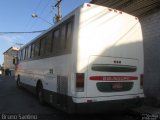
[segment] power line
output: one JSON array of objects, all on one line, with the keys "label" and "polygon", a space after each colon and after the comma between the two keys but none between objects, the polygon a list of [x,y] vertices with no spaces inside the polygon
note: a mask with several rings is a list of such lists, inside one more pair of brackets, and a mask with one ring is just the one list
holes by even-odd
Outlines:
[{"label": "power line", "polygon": [[[50,5],[51,3],[50,4],[51,0],[46,1],[48,2],[44,1],[46,2],[41,5],[41,10],[40,10],[35,13],[39,15],[37,16],[41,16],[41,20],[43,19],[43,21],[47,22],[47,23],[51,24],[52,23],[48,22],[47,18],[45,17],[43,17],[43,15],[48,7],[49,7],[49,3]],[[38,20],[33,26],[32,28],[36,28],[37,29],[41,26],[42,28],[42,24],[40,20],[39,22]],[[44,19],[42,18],[46,18]]]},{"label": "power line", "polygon": [[[39,7],[42,2],[41,0],[40,0],[33,11],[36,12],[37,12],[37,11]],[[30,17],[28,22],[27,23],[25,28],[27,28],[28,26],[31,27],[29,26],[32,18]]]},{"label": "power line", "polygon": [[42,30],[38,31],[34,31],[24,32],[0,32],[0,34],[20,34],[33,33],[38,33],[46,31],[47,30]]},{"label": "power line", "polygon": [[58,0],[54,7],[57,7],[59,4],[60,2],[61,4],[62,0]]},{"label": "power line", "polygon": [[50,4],[51,1],[49,0],[43,8],[42,10],[41,8],[41,12],[39,14],[43,15],[43,14],[46,10]]},{"label": "power line", "polygon": [[33,18],[39,18],[45,22],[51,25],[54,25],[41,17],[34,13],[32,15]]},{"label": "power line", "polygon": [[[35,22],[33,22],[31,17],[29,17],[27,24],[26,22],[25,31],[26,31],[32,28],[33,28],[33,27],[35,24]],[[34,12],[38,12],[37,11],[40,7],[41,3],[42,5],[42,0],[38,0],[40,1],[35,3],[38,3],[34,6],[36,7],[32,9]],[[25,34],[22,34],[27,38],[29,37]]]}]

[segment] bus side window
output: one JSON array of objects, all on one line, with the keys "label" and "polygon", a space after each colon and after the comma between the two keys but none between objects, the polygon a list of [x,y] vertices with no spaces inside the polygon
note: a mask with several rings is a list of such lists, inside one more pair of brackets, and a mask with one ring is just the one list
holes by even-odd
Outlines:
[{"label": "bus side window", "polygon": [[60,49],[60,45],[59,36],[59,29],[53,32],[53,40],[52,38],[53,42],[53,49],[54,53]]},{"label": "bus side window", "polygon": [[26,58],[30,59],[31,57],[31,44],[28,49],[28,57]]},{"label": "bus side window", "polygon": [[19,56],[21,62],[22,60],[22,50],[21,49]]},{"label": "bus side window", "polygon": [[40,42],[40,56],[44,56],[45,54],[45,47],[46,41],[46,37],[45,37],[41,39]]},{"label": "bus side window", "polygon": [[35,44],[33,43],[31,47],[31,58],[34,58],[34,50]]},{"label": "bus side window", "polygon": [[67,32],[66,36],[65,47],[65,49],[71,49],[71,45],[72,33],[72,20],[71,22],[67,23],[67,29],[66,34]]},{"label": "bus side window", "polygon": [[35,42],[34,51],[34,57],[38,57],[40,54],[40,40],[39,40]]},{"label": "bus side window", "polygon": [[60,43],[60,50],[64,50],[65,49],[65,45],[66,35],[66,25],[63,25],[61,29],[61,33],[60,38],[61,36]]},{"label": "bus side window", "polygon": [[56,52],[55,51],[55,47],[54,49],[55,44],[54,46],[55,43],[54,38],[54,32],[56,31],[53,31],[52,34],[52,46],[51,50],[52,48],[52,53]]},{"label": "bus side window", "polygon": [[45,47],[45,55],[50,55],[51,51],[52,42],[51,33],[48,33],[46,40]]},{"label": "bus side window", "polygon": [[20,61],[20,50],[18,53],[18,61]]},{"label": "bus side window", "polygon": [[24,60],[25,58],[25,47],[21,52],[21,58],[22,56],[21,60]]},{"label": "bus side window", "polygon": [[20,58],[22,62],[23,60],[23,50],[21,50],[21,53]]},{"label": "bus side window", "polygon": [[26,47],[25,50],[25,58],[23,59],[27,60],[28,58],[28,47]]}]

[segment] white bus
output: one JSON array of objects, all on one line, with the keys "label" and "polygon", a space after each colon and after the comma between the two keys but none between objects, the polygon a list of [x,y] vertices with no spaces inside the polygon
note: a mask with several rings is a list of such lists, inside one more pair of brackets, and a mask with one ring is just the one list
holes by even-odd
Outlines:
[{"label": "white bus", "polygon": [[76,113],[108,111],[114,110],[125,109],[136,107],[141,103],[144,97],[143,89],[143,63],[143,40],[141,26],[138,19],[133,16],[117,10],[88,3],[85,3],[70,13],[59,22],[27,44],[22,48],[20,50],[18,54],[18,61],[16,65],[16,80],[18,86],[22,86],[32,91],[37,94],[40,103],[47,102],[53,106],[69,113]]}]

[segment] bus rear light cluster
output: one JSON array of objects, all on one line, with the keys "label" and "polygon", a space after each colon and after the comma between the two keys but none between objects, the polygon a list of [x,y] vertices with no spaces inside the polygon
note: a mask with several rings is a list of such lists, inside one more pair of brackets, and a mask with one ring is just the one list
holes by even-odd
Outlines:
[{"label": "bus rear light cluster", "polygon": [[144,75],[142,73],[140,76],[140,84],[141,90],[143,87],[143,81]]},{"label": "bus rear light cluster", "polygon": [[76,73],[76,91],[79,92],[83,92],[84,90],[84,73]]}]

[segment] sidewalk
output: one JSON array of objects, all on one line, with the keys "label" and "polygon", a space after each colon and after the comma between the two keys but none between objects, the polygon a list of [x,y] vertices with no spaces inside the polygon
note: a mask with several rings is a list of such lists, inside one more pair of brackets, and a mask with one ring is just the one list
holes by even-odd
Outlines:
[{"label": "sidewalk", "polygon": [[158,107],[147,103],[138,108],[134,109],[131,110],[130,113],[131,114],[134,116],[137,116],[138,119],[143,120],[160,120],[160,107]]},{"label": "sidewalk", "polygon": [[146,105],[143,105],[142,107],[134,109],[132,110],[134,111],[141,114],[147,114],[160,115],[160,108],[158,108]]}]

